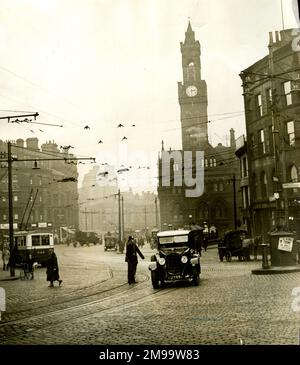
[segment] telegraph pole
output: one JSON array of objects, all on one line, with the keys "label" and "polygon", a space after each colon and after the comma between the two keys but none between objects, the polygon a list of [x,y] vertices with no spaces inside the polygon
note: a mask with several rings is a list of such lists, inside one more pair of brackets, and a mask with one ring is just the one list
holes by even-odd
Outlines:
[{"label": "telegraph pole", "polygon": [[158,223],[159,225],[158,220],[158,214],[157,201],[157,197],[155,197],[155,216],[156,226],[158,229]]},{"label": "telegraph pole", "polygon": [[122,229],[122,235],[121,239],[124,240],[125,234],[124,216],[124,198],[122,195],[121,200],[121,205],[122,217],[121,221]]},{"label": "telegraph pole", "polygon": [[234,212],[234,228],[236,231],[237,227],[237,215],[236,198],[236,177],[237,176],[233,175],[233,180],[232,178],[233,184],[233,196]]},{"label": "telegraph pole", "polygon": [[8,186],[9,214],[9,232],[10,254],[10,276],[13,277],[15,276],[15,259],[14,240],[13,219],[13,205],[12,184],[12,163],[11,146],[11,142],[8,142],[8,156],[7,160],[8,166]]},{"label": "telegraph pole", "polygon": [[122,228],[121,215],[121,199],[120,188],[118,191],[118,220],[119,229],[118,230],[118,235],[119,245],[121,242],[121,232]]}]

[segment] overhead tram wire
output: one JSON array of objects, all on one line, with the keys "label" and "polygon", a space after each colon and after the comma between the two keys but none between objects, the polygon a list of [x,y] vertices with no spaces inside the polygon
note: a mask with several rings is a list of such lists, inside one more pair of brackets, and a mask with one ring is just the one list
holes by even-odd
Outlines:
[{"label": "overhead tram wire", "polygon": [[[62,157],[62,152],[51,153],[49,152],[31,149],[29,148],[23,147],[16,145],[12,144],[11,148],[15,148],[24,149],[22,150],[38,153],[44,155],[50,156],[53,157]],[[81,158],[88,158],[88,156],[77,156],[76,154],[76,157],[80,159]],[[68,160],[68,157],[65,157],[66,160]]]}]

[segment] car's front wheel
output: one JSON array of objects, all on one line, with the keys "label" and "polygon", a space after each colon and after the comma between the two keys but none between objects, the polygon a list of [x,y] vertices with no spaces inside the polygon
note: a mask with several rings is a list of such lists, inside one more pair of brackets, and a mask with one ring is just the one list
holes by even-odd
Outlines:
[{"label": "car's front wheel", "polygon": [[154,289],[158,289],[159,287],[159,280],[158,275],[156,270],[152,270],[151,273],[151,277],[152,285]]},{"label": "car's front wheel", "polygon": [[200,281],[200,275],[198,270],[196,269],[198,268],[193,268],[193,284],[196,286],[198,286]]}]

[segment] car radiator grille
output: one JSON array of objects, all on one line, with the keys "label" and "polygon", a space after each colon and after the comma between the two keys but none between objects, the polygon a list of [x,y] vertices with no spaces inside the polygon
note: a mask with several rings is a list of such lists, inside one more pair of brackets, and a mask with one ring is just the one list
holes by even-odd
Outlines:
[{"label": "car radiator grille", "polygon": [[181,273],[182,268],[181,257],[180,255],[176,254],[171,254],[166,257],[166,269],[168,273],[172,274],[176,274]]}]

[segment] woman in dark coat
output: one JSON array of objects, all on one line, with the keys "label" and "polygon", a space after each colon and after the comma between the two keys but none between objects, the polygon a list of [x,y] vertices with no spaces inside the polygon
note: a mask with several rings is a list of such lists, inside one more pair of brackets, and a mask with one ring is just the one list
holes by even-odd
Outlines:
[{"label": "woman in dark coat", "polygon": [[53,250],[50,254],[50,256],[47,262],[47,272],[46,270],[47,277],[47,281],[50,281],[50,283],[49,287],[54,287],[53,283],[55,282],[53,281],[57,281],[59,282],[59,286],[61,285],[62,281],[59,276],[59,269],[56,255]]},{"label": "woman in dark coat", "polygon": [[126,248],[126,255],[125,260],[128,264],[128,284],[132,284],[136,282],[135,279],[136,270],[138,262],[137,253],[144,260],[144,256],[139,249],[134,240],[132,236],[129,236],[129,237]]}]

